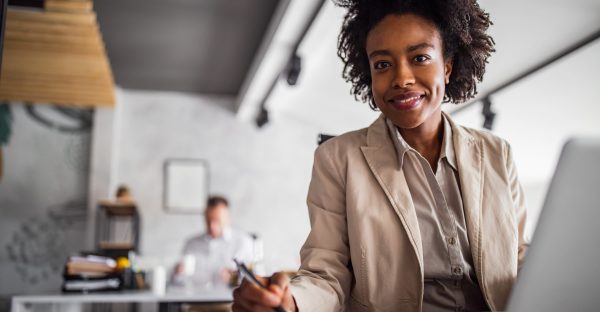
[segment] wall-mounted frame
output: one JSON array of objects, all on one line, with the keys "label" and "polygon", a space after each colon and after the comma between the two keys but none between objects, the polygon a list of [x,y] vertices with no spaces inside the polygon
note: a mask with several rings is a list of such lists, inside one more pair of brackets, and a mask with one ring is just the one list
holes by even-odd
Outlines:
[{"label": "wall-mounted frame", "polygon": [[199,159],[167,159],[164,164],[163,191],[163,201],[164,207],[167,212],[180,213],[203,213],[208,196],[209,176],[208,164],[205,160]]}]

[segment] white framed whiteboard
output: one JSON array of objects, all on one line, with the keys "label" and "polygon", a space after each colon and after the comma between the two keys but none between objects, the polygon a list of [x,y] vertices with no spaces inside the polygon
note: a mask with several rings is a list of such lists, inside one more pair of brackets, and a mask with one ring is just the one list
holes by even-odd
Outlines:
[{"label": "white framed whiteboard", "polygon": [[167,159],[164,164],[164,192],[163,197],[165,210],[169,212],[184,213],[201,213],[204,211],[208,195],[209,173],[208,164],[205,160],[199,159]]}]

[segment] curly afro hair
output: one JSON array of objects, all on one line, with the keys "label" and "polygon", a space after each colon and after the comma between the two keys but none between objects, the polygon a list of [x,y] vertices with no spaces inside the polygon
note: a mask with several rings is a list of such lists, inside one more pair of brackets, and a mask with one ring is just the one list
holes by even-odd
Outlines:
[{"label": "curly afro hair", "polygon": [[482,80],[488,58],[494,50],[494,41],[486,32],[492,23],[489,18],[489,14],[483,11],[474,0],[333,0],[336,5],[348,9],[338,40],[338,55],[344,63],[343,78],[352,84],[351,92],[356,98],[368,103],[373,110],[377,110],[372,97],[370,69],[366,48],[366,39],[370,30],[389,14],[399,15],[409,13],[417,15],[433,22],[437,27],[442,37],[445,58],[453,58],[453,69],[448,83],[445,89],[444,102],[460,103],[474,97],[477,93],[476,83]]}]

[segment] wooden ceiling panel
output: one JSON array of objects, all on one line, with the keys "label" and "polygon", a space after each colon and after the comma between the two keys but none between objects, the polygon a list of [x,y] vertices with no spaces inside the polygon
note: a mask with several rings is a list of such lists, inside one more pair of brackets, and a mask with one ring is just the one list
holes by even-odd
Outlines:
[{"label": "wooden ceiling panel", "polygon": [[115,102],[114,81],[102,38],[96,22],[96,15],[91,10],[91,1],[81,0],[55,0],[45,2],[46,11],[30,11],[14,9],[8,9],[4,46],[3,63],[0,79],[0,100],[9,101],[22,101],[46,104],[77,106],[113,106]]}]

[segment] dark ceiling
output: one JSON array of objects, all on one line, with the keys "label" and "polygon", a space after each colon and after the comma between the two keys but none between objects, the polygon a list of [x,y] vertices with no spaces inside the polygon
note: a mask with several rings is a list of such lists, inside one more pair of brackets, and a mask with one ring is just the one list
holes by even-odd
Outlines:
[{"label": "dark ceiling", "polygon": [[278,4],[278,0],[136,0],[96,0],[94,5],[117,85],[125,88],[155,90],[164,90],[227,95],[237,95],[259,47]]}]

